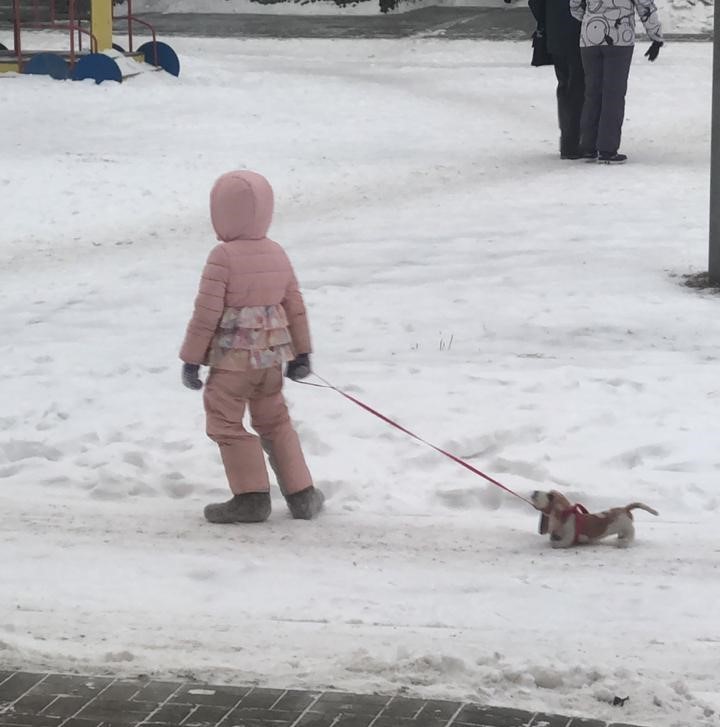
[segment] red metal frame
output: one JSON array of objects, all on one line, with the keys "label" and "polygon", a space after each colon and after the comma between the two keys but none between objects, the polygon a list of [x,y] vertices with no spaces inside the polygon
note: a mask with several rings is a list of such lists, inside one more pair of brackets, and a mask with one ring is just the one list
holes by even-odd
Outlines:
[{"label": "red metal frame", "polygon": [[13,0],[12,10],[13,8],[13,33],[14,51],[19,72],[22,72],[22,58],[21,43],[20,20],[20,0]]},{"label": "red metal frame", "polygon": [[152,37],[154,60],[154,65],[158,67],[157,46],[157,41],[156,32],[153,26],[145,21],[133,15],[132,10],[132,4],[133,0],[126,0],[127,8],[127,15],[119,16],[114,16],[114,3],[113,6],[113,20],[117,20],[121,21],[126,20],[128,25],[128,51],[133,53],[133,23],[136,23],[149,29]]},{"label": "red metal frame", "polygon": [[[77,17],[77,0],[68,0],[68,23],[59,23],[57,19],[56,0],[50,0],[49,4],[50,16],[50,22],[40,22],[38,0],[32,0],[33,23],[25,23],[25,27],[36,29],[68,30],[70,44],[69,57],[70,67],[74,66],[78,55],[83,49],[83,37],[87,36],[90,40],[90,51],[94,53],[98,50],[97,38],[93,35],[89,29],[83,27],[83,20]],[[153,44],[154,65],[158,67],[157,37],[155,29],[151,24],[132,14],[132,0],[126,0],[127,6],[127,15],[115,16],[113,3],[113,20],[127,21],[128,51],[133,53],[134,31],[134,22],[150,30]],[[12,0],[14,53],[19,71],[23,71],[22,41],[21,0]],[[77,32],[77,42],[75,35]]]},{"label": "red metal frame", "polygon": [[40,21],[39,8],[37,0],[33,0],[32,5],[33,22],[23,24],[21,20],[20,0],[13,0],[13,21],[14,49],[19,71],[22,72],[23,62],[21,39],[23,27],[39,29],[67,30],[69,34],[69,62],[72,69],[77,59],[77,54],[82,51],[83,46],[82,39],[84,35],[90,38],[90,52],[97,52],[98,45],[96,37],[88,29],[83,27],[82,20],[77,15],[77,0],[68,0],[68,23],[58,23],[55,0],[50,0],[49,6],[50,14],[49,22]]}]

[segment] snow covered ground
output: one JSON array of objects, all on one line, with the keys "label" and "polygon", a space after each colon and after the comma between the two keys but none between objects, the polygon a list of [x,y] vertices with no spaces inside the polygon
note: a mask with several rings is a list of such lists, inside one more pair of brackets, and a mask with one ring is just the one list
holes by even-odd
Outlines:
[{"label": "snow covered ground", "polygon": [[[602,167],[558,159],[552,71],[527,67],[527,44],[425,41],[177,41],[184,68],[179,80],[154,72],[118,86],[0,77],[0,106],[13,110],[0,141],[0,361],[0,665],[258,682],[265,685],[410,692],[662,726],[720,726],[718,424],[720,335],[719,298],[682,287],[679,275],[706,268],[711,46],[704,44],[668,44],[655,65],[638,56],[632,70],[623,148],[632,159],[625,167]],[[607,545],[554,552],[536,532],[537,518],[529,507],[327,391],[290,384],[286,389],[316,481],[328,494],[327,513],[314,523],[290,521],[279,499],[270,523],[254,527],[213,527],[202,521],[202,505],[226,496],[223,473],[213,444],[204,438],[201,398],[180,386],[177,356],[203,260],[214,242],[207,215],[207,193],[217,174],[240,165],[262,170],[277,187],[275,237],[286,245],[303,284],[314,331],[316,368],[323,376],[523,493],[555,485],[594,510],[639,499],[661,510],[661,518],[638,513],[638,542],[626,551]],[[631,697],[623,710],[608,705],[614,696]]]},{"label": "snow covered ground", "polygon": [[713,0],[657,0],[656,4],[663,23],[664,33],[685,33],[689,34],[713,32],[714,6]]}]

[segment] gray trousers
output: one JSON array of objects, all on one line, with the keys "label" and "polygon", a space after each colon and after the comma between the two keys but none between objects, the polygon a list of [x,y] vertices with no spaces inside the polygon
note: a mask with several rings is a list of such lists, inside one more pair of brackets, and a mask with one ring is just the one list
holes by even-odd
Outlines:
[{"label": "gray trousers", "polygon": [[624,120],[626,94],[628,78],[634,47],[635,46],[600,46],[581,48],[581,54],[585,77],[585,99],[581,123],[581,148],[585,151],[592,151],[616,153],[620,146],[622,125]]}]

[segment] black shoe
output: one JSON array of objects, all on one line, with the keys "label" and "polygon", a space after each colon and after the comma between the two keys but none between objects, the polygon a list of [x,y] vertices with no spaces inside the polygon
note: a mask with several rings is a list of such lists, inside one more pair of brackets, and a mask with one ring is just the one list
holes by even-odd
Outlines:
[{"label": "black shoe", "polygon": [[287,504],[291,514],[294,519],[300,519],[309,520],[315,517],[321,510],[325,499],[322,492],[313,486],[311,486],[305,489],[287,496],[286,497]]},{"label": "black shoe", "polygon": [[605,164],[621,164],[627,162],[627,156],[616,152],[599,152],[598,157],[598,163]]},{"label": "black shoe", "polygon": [[226,502],[207,505],[204,510],[205,517],[208,522],[221,524],[236,523],[246,523],[263,522],[269,518],[271,511],[271,500],[268,492],[253,492],[244,494],[234,495],[232,499]]},{"label": "black shoe", "polygon": [[560,156],[561,160],[577,160],[583,158],[583,156],[578,150],[573,152],[569,152],[561,153]]},{"label": "black shoe", "polygon": [[596,161],[598,156],[598,152],[594,150],[589,151],[585,151],[581,152],[581,158],[587,161]]}]

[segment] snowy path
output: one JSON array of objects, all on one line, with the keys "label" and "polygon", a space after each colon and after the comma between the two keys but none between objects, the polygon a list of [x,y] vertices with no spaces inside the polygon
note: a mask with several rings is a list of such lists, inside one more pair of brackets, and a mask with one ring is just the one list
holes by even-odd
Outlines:
[{"label": "snowy path", "polygon": [[[207,529],[180,504],[118,505],[107,518],[86,502],[11,513],[23,535],[5,540],[8,561],[29,564],[4,582],[12,597],[13,627],[4,626],[12,647],[7,655],[33,669],[61,665],[82,671],[98,668],[128,674],[160,669],[160,673],[300,686],[389,691],[408,687],[412,692],[493,702],[510,690],[515,706],[586,710],[588,700],[596,702],[592,713],[611,719],[616,712],[602,704],[616,694],[633,696],[627,713],[646,720],[670,710],[686,717],[701,717],[685,693],[689,683],[698,691],[715,688],[718,639],[706,622],[708,605],[720,599],[720,583],[704,576],[715,568],[720,550],[714,538],[695,532],[691,547],[679,541],[688,532],[687,523],[643,523],[644,542],[628,552],[610,546],[559,553],[540,550],[527,516],[488,518],[364,518],[330,513],[318,524],[295,523],[279,516],[266,528]],[[677,677],[670,681],[654,661],[673,653]],[[547,633],[566,634],[549,646]],[[603,650],[603,666],[597,666],[598,649]]]},{"label": "snowy path", "polygon": [[[716,298],[681,287],[678,276],[706,265],[710,47],[701,44],[668,46],[662,64],[633,66],[624,144],[632,163],[618,169],[558,161],[551,74],[527,67],[527,47],[514,43],[189,41],[179,43],[186,71],[179,81],[154,74],[119,87],[11,79],[0,81],[0,104],[28,108],[23,126],[0,140],[3,226],[0,230],[0,543],[0,660],[29,667],[177,674],[268,684],[410,691],[616,719],[607,698],[631,695],[621,718],[658,727],[719,726],[718,628],[718,370],[720,331]],[[520,491],[556,485],[594,509],[641,499],[660,510],[661,518],[638,514],[638,545],[624,552],[609,546],[556,553],[537,534],[534,512],[328,392],[293,385],[287,391],[314,475],[329,496],[327,516],[316,523],[292,523],[278,506],[270,524],[253,529],[207,527],[199,518],[204,503],[227,494],[216,451],[204,438],[200,399],[179,386],[177,352],[203,261],[211,245],[206,196],[214,177],[234,164],[256,167],[275,183],[279,205],[273,234],[287,245],[307,295],[320,373]]]}]

